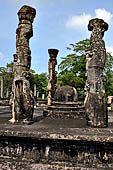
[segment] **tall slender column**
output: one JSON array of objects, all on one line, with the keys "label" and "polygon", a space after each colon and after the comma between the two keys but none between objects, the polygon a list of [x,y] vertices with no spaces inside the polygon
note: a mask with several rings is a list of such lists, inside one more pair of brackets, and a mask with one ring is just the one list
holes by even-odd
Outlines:
[{"label": "tall slender column", "polygon": [[36,92],[37,94],[36,88],[36,84],[34,84],[34,97],[36,97]]},{"label": "tall slender column", "polygon": [[108,126],[108,120],[106,96],[105,92],[104,83],[105,78],[104,77],[103,72],[105,63],[106,53],[105,45],[103,40],[102,39],[104,35],[104,32],[107,31],[108,27],[108,24],[106,23],[101,19],[96,18],[89,21],[88,27],[89,31],[92,31],[90,41],[90,48],[86,55],[86,72],[87,76],[86,87],[86,96],[85,101],[86,117],[87,123],[89,126],[98,127],[104,127]]},{"label": "tall slender column", "polygon": [[9,88],[7,88],[6,91],[6,98],[10,97],[9,96]]},{"label": "tall slender column", "polygon": [[1,75],[1,98],[3,98],[3,77]]},{"label": "tall slender column", "polygon": [[48,104],[49,106],[53,104],[52,103],[54,97],[56,86],[56,76],[55,67],[57,63],[57,60],[56,60],[58,52],[60,51],[56,49],[48,49],[49,57],[49,75],[48,90]]},{"label": "tall slender column", "polygon": [[14,54],[14,58],[13,67],[14,77],[12,91],[12,119],[9,121],[13,123],[16,122],[20,122],[27,123],[32,120],[33,114],[34,104],[31,90],[30,89],[30,85],[29,80],[30,74],[31,58],[31,52],[29,46],[29,40],[33,35],[33,33],[32,24],[36,14],[36,10],[33,8],[28,6],[24,6],[19,10],[18,14],[19,18],[19,22],[18,27],[16,31],[16,54]]}]

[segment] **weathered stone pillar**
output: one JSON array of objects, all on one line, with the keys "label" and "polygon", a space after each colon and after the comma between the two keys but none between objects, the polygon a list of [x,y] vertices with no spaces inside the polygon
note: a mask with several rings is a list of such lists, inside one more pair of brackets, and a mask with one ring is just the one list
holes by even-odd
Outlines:
[{"label": "weathered stone pillar", "polygon": [[36,84],[34,84],[34,96],[35,98],[37,93],[36,88]]},{"label": "weathered stone pillar", "polygon": [[19,10],[18,14],[19,18],[19,23],[18,27],[16,31],[16,54],[14,54],[14,60],[13,64],[14,64],[13,68],[14,76],[12,91],[12,119],[9,121],[13,123],[16,122],[18,122],[29,123],[32,119],[33,116],[34,102],[32,95],[32,93],[30,89],[30,85],[29,80],[30,74],[29,70],[31,65],[31,52],[29,46],[29,40],[33,35],[32,24],[36,14],[36,10],[33,8],[28,6],[24,6]]},{"label": "weathered stone pillar", "polygon": [[56,49],[48,49],[49,57],[50,57],[49,60],[49,75],[48,90],[48,104],[49,106],[53,104],[52,103],[54,97],[56,86],[56,76],[55,67],[57,63],[57,60],[56,60],[58,52],[60,51]]},{"label": "weathered stone pillar", "polygon": [[108,27],[108,24],[106,23],[101,19],[96,18],[89,21],[88,27],[89,31],[92,31],[90,41],[90,48],[86,55],[86,73],[87,77],[86,86],[86,94],[85,103],[86,115],[87,123],[89,126],[98,127],[107,127],[108,125],[108,121],[107,106],[106,102],[107,103],[104,85],[104,78],[105,80],[103,73],[105,63],[106,53],[105,45],[103,40],[102,39],[104,35],[104,32],[107,31]]},{"label": "weathered stone pillar", "polygon": [[6,98],[10,97],[9,96],[9,88],[7,88],[6,91]]},{"label": "weathered stone pillar", "polygon": [[3,77],[1,75],[1,98],[3,98]]}]

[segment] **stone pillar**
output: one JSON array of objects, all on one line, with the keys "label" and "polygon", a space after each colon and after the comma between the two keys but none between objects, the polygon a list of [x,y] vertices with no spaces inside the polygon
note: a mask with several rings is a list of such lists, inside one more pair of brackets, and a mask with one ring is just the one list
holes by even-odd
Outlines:
[{"label": "stone pillar", "polygon": [[9,96],[9,88],[7,88],[6,91],[6,98],[10,97]]},{"label": "stone pillar", "polygon": [[107,127],[108,125],[108,118],[107,107],[107,103],[104,85],[105,78],[103,74],[104,66],[105,65],[106,51],[104,42],[102,39],[104,35],[104,32],[107,31],[108,27],[108,24],[106,23],[101,19],[96,18],[89,21],[88,27],[89,31],[92,31],[90,41],[90,48],[86,55],[86,73],[87,77],[86,86],[86,94],[85,103],[86,117],[87,123],[89,126],[96,127]]},{"label": "stone pillar", "polygon": [[39,97],[39,92],[37,92],[37,100]]},{"label": "stone pillar", "polygon": [[32,24],[36,14],[36,10],[34,8],[27,6],[24,5],[19,11],[18,13],[19,21],[18,27],[16,31],[16,54],[14,54],[13,68],[14,76],[12,91],[12,119],[9,121],[13,123],[15,122],[28,123],[32,121],[34,105],[34,101],[32,95],[32,93],[30,89],[30,84],[29,82],[30,74],[31,58],[31,52],[29,46],[29,40],[33,35],[33,33]]},{"label": "stone pillar", "polygon": [[57,60],[56,60],[58,52],[60,52],[56,49],[48,49],[49,57],[49,75],[48,90],[48,104],[49,106],[53,104],[52,103],[54,97],[56,86],[56,76],[55,67],[57,63]]},{"label": "stone pillar", "polygon": [[37,94],[36,88],[36,84],[34,84],[34,97],[36,97],[36,92]]},{"label": "stone pillar", "polygon": [[3,77],[1,75],[1,98],[3,98]]},{"label": "stone pillar", "polygon": [[46,98],[45,97],[45,94],[42,94],[42,99]]}]

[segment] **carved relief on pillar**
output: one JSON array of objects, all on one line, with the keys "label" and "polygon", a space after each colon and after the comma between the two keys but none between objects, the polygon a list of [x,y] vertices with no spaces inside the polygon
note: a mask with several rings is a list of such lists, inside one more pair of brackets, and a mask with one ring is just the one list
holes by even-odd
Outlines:
[{"label": "carved relief on pillar", "polygon": [[90,48],[86,55],[86,73],[87,77],[86,86],[86,91],[85,106],[86,110],[87,124],[92,126],[99,127],[103,127],[107,126],[108,122],[107,107],[106,102],[106,98],[104,85],[104,81],[105,79],[103,73],[105,63],[106,53],[105,44],[103,40],[102,39],[104,35],[104,32],[107,31],[108,27],[108,24],[101,19],[96,18],[89,21],[88,27],[89,31],[92,31],[90,41]]},{"label": "carved relief on pillar", "polygon": [[48,105],[52,105],[52,102],[54,97],[56,86],[56,80],[57,82],[56,77],[56,73],[55,69],[57,62],[57,58],[56,60],[57,56],[57,55],[59,51],[56,49],[48,49],[49,57],[50,57],[49,60],[49,75],[48,90]]},{"label": "carved relief on pillar", "polygon": [[19,18],[19,22],[18,27],[16,31],[16,54],[14,54],[14,58],[13,67],[14,77],[12,91],[12,119],[9,121],[13,123],[16,122],[27,122],[32,120],[33,114],[33,107],[34,109],[33,103],[34,103],[31,90],[30,89],[30,85],[29,80],[30,74],[29,70],[31,65],[31,52],[29,46],[29,40],[33,35],[32,24],[36,14],[36,10],[33,8],[28,6],[24,6],[19,10],[18,14]]}]

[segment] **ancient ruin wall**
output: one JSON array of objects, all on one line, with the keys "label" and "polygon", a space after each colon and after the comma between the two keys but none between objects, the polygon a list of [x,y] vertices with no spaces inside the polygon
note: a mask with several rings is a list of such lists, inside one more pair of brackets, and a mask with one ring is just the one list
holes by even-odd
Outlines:
[{"label": "ancient ruin wall", "polygon": [[31,121],[33,116],[33,101],[32,94],[30,90],[30,85],[29,80],[30,74],[29,70],[31,65],[31,52],[29,46],[29,40],[33,35],[32,24],[36,14],[36,10],[34,8],[27,6],[23,6],[19,11],[18,13],[19,21],[18,27],[16,31],[16,54],[14,54],[14,60],[13,64],[14,64],[13,68],[14,76],[13,84],[12,102],[12,119],[9,121],[14,122],[24,122]]},{"label": "ancient ruin wall", "polygon": [[106,51],[104,42],[102,39],[104,35],[104,32],[107,31],[108,27],[108,24],[106,23],[101,19],[96,18],[89,21],[88,27],[89,31],[92,31],[90,41],[90,48],[86,56],[86,72],[87,76],[86,87],[86,95],[85,102],[86,114],[87,124],[91,126],[98,127],[106,127],[108,123],[107,106],[106,101],[106,97],[104,85],[104,79],[105,79],[103,75],[104,65],[105,65]]}]

